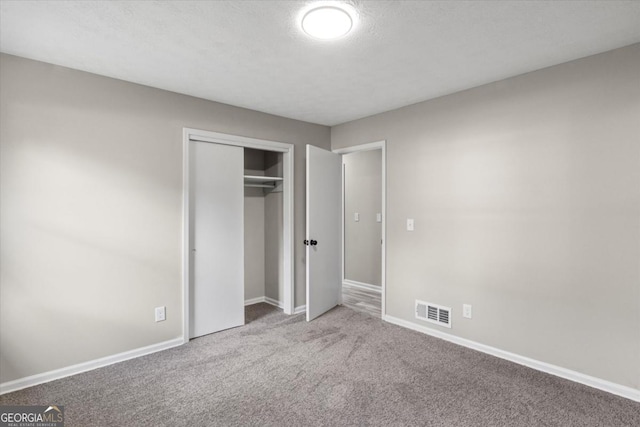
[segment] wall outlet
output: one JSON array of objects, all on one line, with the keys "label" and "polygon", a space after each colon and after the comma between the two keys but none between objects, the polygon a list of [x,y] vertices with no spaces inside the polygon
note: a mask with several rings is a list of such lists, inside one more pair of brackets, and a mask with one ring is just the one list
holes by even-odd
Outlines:
[{"label": "wall outlet", "polygon": [[158,322],[166,320],[166,307],[164,306],[160,306],[162,307],[156,307],[155,310],[155,321]]},{"label": "wall outlet", "polygon": [[406,227],[407,231],[414,231],[414,219],[407,219],[406,222]]},{"label": "wall outlet", "polygon": [[463,304],[463,317],[466,318],[472,318],[472,306],[468,304]]},{"label": "wall outlet", "polygon": [[359,213],[355,212],[357,213],[354,213],[354,220],[355,222],[359,222],[360,218],[360,217]]}]

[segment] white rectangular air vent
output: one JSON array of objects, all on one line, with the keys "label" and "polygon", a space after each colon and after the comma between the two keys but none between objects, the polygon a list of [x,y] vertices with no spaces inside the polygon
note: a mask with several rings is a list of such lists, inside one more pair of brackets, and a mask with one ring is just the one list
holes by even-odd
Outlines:
[{"label": "white rectangular air vent", "polygon": [[415,314],[416,318],[422,320],[442,326],[449,328],[451,328],[451,308],[427,302],[416,300],[415,305]]}]

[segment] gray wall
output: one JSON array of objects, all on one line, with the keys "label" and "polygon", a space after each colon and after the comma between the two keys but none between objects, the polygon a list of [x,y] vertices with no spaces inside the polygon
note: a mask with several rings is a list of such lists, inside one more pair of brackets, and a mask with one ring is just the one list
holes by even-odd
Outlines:
[{"label": "gray wall", "polygon": [[245,188],[244,199],[244,250],[245,256],[244,260],[245,292],[244,298],[247,300],[265,296],[265,199],[262,190],[258,188]]},{"label": "gray wall", "polygon": [[[331,128],[333,149],[387,139],[387,314],[413,323],[415,298],[453,307],[453,328],[445,332],[627,386],[640,389],[640,155],[640,44],[622,48]],[[473,319],[464,319],[461,315],[462,303],[473,304]],[[405,218],[415,218],[415,232],[405,232]]]},{"label": "gray wall", "polygon": [[[376,220],[376,214],[382,212],[381,181],[382,154],[381,149],[361,152],[356,152],[343,155],[345,183],[344,193],[345,201],[345,227],[344,232],[345,246],[344,250],[345,274],[346,279],[378,286],[381,286],[381,252],[382,224]],[[355,222],[354,215],[357,211],[359,215],[359,221]]]},{"label": "gray wall", "polygon": [[[194,98],[4,54],[0,55],[0,231],[2,235],[0,262],[0,383],[177,338],[181,335],[182,159],[182,128],[189,127],[296,144],[295,167],[295,239],[296,305],[304,304],[304,156],[304,143],[330,148],[329,128]],[[167,305],[167,321],[158,323],[153,321],[153,308]]]},{"label": "gray wall", "polygon": [[[269,192],[264,195],[265,215],[264,219],[265,223],[264,235],[265,253],[265,296],[272,299],[280,302],[284,302],[284,274],[283,263],[284,255],[283,228],[283,192]],[[270,176],[283,176],[283,158],[282,154],[274,152],[265,152],[265,175]],[[303,302],[297,306],[307,303]]]}]

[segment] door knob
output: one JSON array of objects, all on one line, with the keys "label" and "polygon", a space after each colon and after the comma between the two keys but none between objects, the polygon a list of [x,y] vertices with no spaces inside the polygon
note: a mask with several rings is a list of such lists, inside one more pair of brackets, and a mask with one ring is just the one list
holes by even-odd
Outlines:
[{"label": "door knob", "polygon": [[313,246],[317,245],[318,242],[315,240],[311,240],[310,243],[311,246]]},{"label": "door knob", "polygon": [[309,243],[309,240],[305,240],[303,241],[304,245],[307,245],[308,247]]}]

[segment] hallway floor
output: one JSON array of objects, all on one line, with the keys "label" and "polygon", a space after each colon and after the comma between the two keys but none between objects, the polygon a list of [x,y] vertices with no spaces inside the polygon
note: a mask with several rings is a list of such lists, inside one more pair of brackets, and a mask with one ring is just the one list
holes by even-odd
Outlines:
[{"label": "hallway floor", "polygon": [[347,284],[343,284],[342,291],[343,305],[357,311],[366,313],[377,318],[381,318],[381,293]]}]

